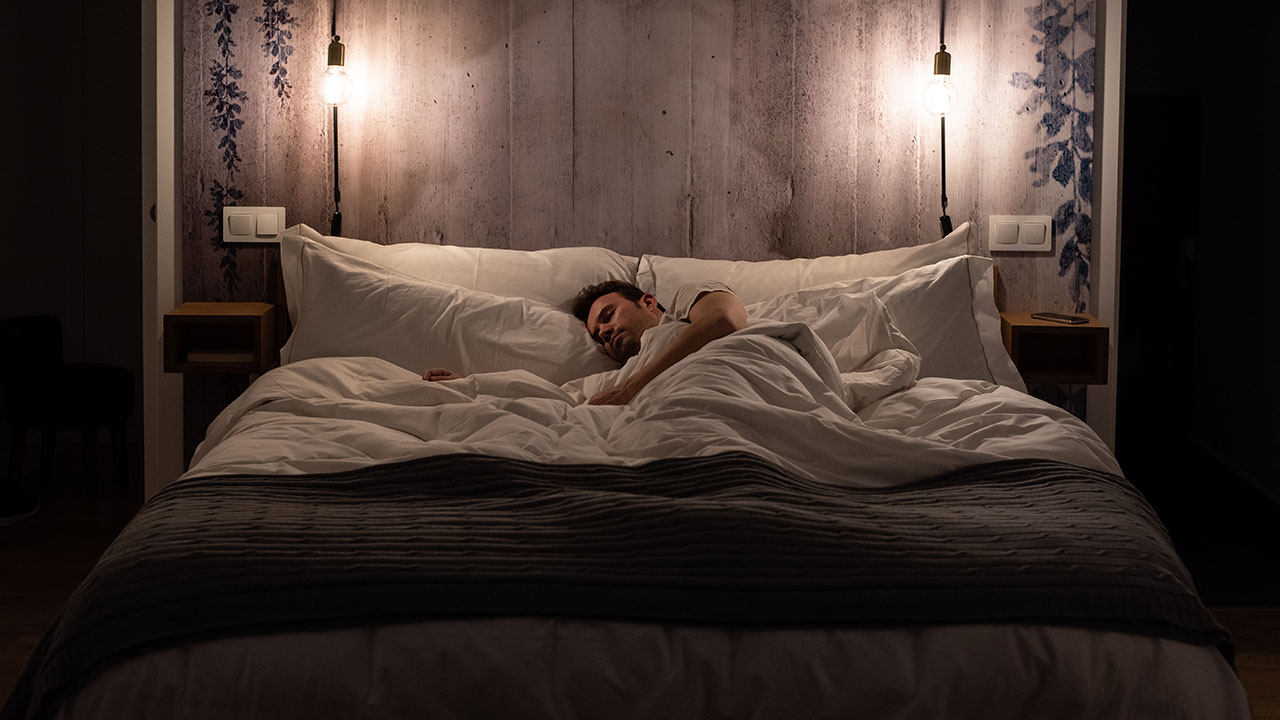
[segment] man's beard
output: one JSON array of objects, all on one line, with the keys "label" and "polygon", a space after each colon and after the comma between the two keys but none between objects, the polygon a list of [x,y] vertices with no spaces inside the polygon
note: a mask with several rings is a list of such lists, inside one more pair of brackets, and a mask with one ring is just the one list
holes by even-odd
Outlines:
[{"label": "man's beard", "polygon": [[624,332],[623,334],[612,339],[610,345],[612,352],[609,354],[617,361],[622,363],[639,353],[641,346],[639,338],[630,332]]}]

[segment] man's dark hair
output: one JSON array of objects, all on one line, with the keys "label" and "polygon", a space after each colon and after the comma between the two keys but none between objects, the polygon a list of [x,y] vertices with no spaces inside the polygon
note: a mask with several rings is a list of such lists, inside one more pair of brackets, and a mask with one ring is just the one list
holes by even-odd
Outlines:
[{"label": "man's dark hair", "polygon": [[622,295],[622,297],[632,302],[639,301],[645,294],[641,289],[627,282],[616,280],[609,280],[583,288],[573,302],[572,309],[573,315],[586,324],[591,307],[595,301],[605,295],[616,292]]}]

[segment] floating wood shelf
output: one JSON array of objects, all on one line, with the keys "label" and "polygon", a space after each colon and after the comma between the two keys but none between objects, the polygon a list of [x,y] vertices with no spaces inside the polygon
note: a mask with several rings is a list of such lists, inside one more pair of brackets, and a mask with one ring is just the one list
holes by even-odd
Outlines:
[{"label": "floating wood shelf", "polygon": [[249,373],[255,374],[264,372],[278,363],[278,350],[275,343],[275,306],[267,303],[186,302],[164,315],[165,372]]},{"label": "floating wood shelf", "polygon": [[1001,329],[1004,346],[1027,384],[1106,384],[1108,380],[1108,359],[1109,327],[1086,313],[1075,313],[1088,318],[1090,322],[1072,325],[1034,319],[1029,312],[1002,312],[1001,317]]}]

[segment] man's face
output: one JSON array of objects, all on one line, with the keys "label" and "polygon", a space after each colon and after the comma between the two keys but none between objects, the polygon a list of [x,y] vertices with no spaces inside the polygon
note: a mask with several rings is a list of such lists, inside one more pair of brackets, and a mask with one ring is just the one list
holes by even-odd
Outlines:
[{"label": "man's face", "polygon": [[646,330],[657,325],[661,319],[656,307],[656,301],[652,295],[645,295],[638,301],[629,301],[616,291],[602,296],[593,303],[588,314],[586,325],[591,336],[600,344],[607,355],[620,363],[637,354],[641,346],[641,337]]}]

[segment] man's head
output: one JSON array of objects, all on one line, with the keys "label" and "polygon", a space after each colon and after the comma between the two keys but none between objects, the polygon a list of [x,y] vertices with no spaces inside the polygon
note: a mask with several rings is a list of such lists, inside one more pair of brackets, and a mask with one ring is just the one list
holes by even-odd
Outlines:
[{"label": "man's head", "polygon": [[584,288],[573,302],[573,314],[585,323],[590,334],[602,347],[605,353],[618,362],[623,362],[640,351],[640,339],[644,332],[660,322],[663,312],[653,295],[645,293],[633,285],[621,281],[611,280]]}]

